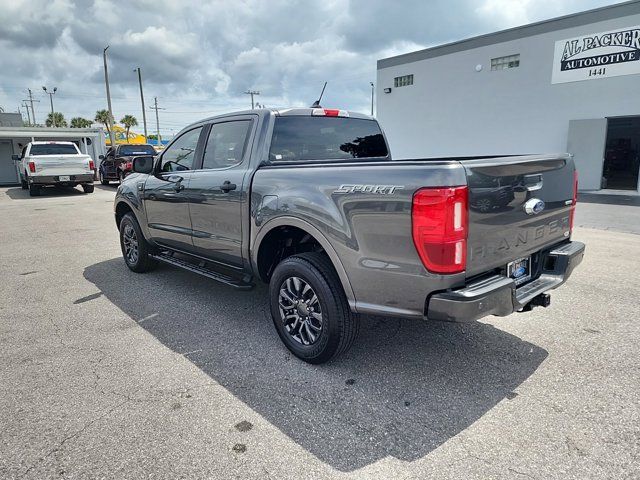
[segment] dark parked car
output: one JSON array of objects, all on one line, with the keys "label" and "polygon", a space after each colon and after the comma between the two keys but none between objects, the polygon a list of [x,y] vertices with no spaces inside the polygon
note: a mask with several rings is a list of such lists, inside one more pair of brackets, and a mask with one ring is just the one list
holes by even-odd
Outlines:
[{"label": "dark parked car", "polygon": [[137,156],[146,155],[156,156],[156,151],[152,145],[144,144],[137,145],[135,144],[123,144],[108,148],[107,155],[98,157],[101,161],[98,172],[99,180],[102,185],[106,185],[111,181],[122,181],[132,170],[132,159]]}]

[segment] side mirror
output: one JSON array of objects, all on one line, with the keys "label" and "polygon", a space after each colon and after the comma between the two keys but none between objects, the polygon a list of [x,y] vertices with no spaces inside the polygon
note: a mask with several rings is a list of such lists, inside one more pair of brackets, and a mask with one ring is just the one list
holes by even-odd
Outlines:
[{"label": "side mirror", "polygon": [[99,160],[104,160],[105,156],[104,155],[100,155],[98,156]]},{"label": "side mirror", "polygon": [[20,155],[16,154],[13,154],[12,156],[12,160],[17,161],[19,161],[21,159]]},{"label": "side mirror", "polygon": [[142,156],[134,157],[132,163],[133,163],[132,168],[133,172],[140,173],[148,174],[152,173],[154,164],[154,157],[149,155],[150,156]]}]

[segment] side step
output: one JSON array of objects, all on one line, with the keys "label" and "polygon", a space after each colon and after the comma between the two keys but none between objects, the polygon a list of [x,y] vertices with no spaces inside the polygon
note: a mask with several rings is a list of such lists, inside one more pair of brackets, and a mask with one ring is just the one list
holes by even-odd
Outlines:
[{"label": "side step", "polygon": [[198,264],[178,258],[172,252],[164,251],[157,254],[149,255],[153,258],[161,262],[165,263],[199,274],[230,286],[237,289],[247,290],[252,289],[254,285],[247,281],[229,276],[207,267],[205,262],[201,260]]}]

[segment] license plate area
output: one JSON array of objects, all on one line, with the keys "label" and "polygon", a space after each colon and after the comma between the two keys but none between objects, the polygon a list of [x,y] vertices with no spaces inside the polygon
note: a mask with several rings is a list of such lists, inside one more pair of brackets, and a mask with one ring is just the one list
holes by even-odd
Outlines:
[{"label": "license plate area", "polygon": [[506,271],[508,277],[514,279],[516,286],[518,286],[530,280],[532,276],[531,269],[532,264],[530,256],[511,261],[507,264]]},{"label": "license plate area", "polygon": [[70,181],[70,176],[59,176],[59,181],[62,182],[66,182]]}]

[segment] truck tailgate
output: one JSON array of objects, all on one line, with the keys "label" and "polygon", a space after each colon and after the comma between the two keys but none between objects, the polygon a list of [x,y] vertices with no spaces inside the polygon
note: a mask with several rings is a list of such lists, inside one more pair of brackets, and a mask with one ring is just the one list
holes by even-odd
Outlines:
[{"label": "truck tailgate", "polygon": [[29,160],[34,162],[36,167],[36,171],[34,175],[50,176],[69,175],[77,175],[91,173],[92,171],[89,166],[90,157],[86,155],[37,155],[29,158]]},{"label": "truck tailgate", "polygon": [[469,193],[469,228],[467,250],[467,277],[499,268],[506,268],[507,263],[530,255],[544,248],[568,238],[570,234],[570,216],[574,185],[574,164],[570,155],[540,155],[468,160],[460,160],[466,171]]}]

